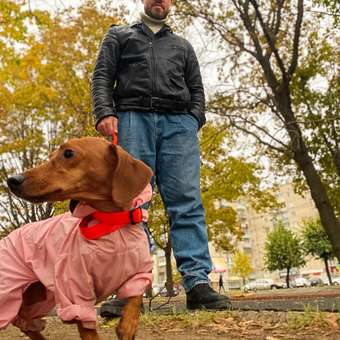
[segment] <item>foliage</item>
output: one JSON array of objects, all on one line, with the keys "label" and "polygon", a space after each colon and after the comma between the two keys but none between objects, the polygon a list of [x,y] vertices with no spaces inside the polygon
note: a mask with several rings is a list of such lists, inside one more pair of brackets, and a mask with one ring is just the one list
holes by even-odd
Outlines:
[{"label": "foliage", "polygon": [[323,14],[326,14],[332,16],[335,22],[335,24],[339,24],[340,16],[340,4],[338,0],[315,0],[313,1],[316,5],[321,7],[321,10],[325,10],[326,11],[321,13]]},{"label": "foliage", "polygon": [[237,241],[241,240],[243,233],[237,214],[235,207],[235,203],[243,200],[244,204],[249,204],[258,210],[276,207],[277,204],[274,196],[260,189],[262,168],[256,163],[241,157],[232,156],[233,146],[227,126],[210,123],[203,128],[200,136],[202,165],[201,170],[201,184],[203,204],[205,208],[209,239],[213,242],[216,248],[225,251],[232,251]]},{"label": "foliage", "polygon": [[[2,212],[0,222],[0,227],[8,232],[22,224],[48,217],[53,213],[52,205],[33,205],[14,198],[7,188],[4,182],[9,175],[21,172],[35,166],[48,157],[48,153],[69,137],[95,134],[91,117],[90,86],[90,79],[99,44],[111,24],[116,23],[123,12],[113,8],[108,2],[101,7],[96,6],[95,1],[85,1],[76,11],[70,8],[53,16],[47,12],[37,11],[28,11],[17,3],[0,0],[0,18],[2,26],[0,33],[0,172],[0,208]],[[63,205],[58,205],[58,211],[63,211]]]},{"label": "foliage", "polygon": [[153,239],[155,242],[158,248],[165,250],[169,241],[170,233],[170,227],[167,214],[165,210],[163,202],[158,190],[156,186],[150,206],[148,210],[149,215],[148,222],[148,227]]},{"label": "foliage", "polygon": [[334,251],[329,239],[329,238],[321,224],[319,219],[315,219],[313,220],[305,221],[305,225],[303,231],[302,230],[303,247],[306,253],[316,258],[324,261],[328,278],[331,285],[332,283],[331,277],[329,269],[328,261],[335,257]]},{"label": "foliage", "polygon": [[305,222],[304,230],[302,231],[303,247],[307,254],[309,254],[318,259],[330,259],[334,258],[334,254],[333,249],[328,237],[321,224],[319,219],[310,220]]},{"label": "foliage", "polygon": [[289,273],[290,269],[294,268],[298,268],[304,265],[305,263],[304,255],[301,240],[290,230],[285,228],[282,224],[278,224],[273,231],[268,234],[267,239],[265,246],[265,265],[269,271],[281,270],[287,270],[287,285],[289,288]]},{"label": "foliage", "polygon": [[[338,216],[340,213],[340,199],[338,193],[340,186],[340,151],[339,147],[340,135],[339,131],[340,121],[340,100],[339,98],[340,86],[336,69],[327,67],[327,65],[336,65],[339,59],[339,52],[333,44],[331,37],[333,33],[330,29],[326,35],[319,32],[311,32],[305,42],[306,47],[309,51],[308,55],[301,57],[302,60],[291,83],[292,103],[298,113],[298,118],[303,124],[305,131],[305,140],[314,161],[320,169],[319,173]],[[295,181],[302,189],[304,182],[300,172],[295,172]]]},{"label": "foliage", "polygon": [[248,279],[253,270],[252,266],[251,265],[250,260],[247,254],[239,250],[234,253],[233,260],[233,262],[232,273],[237,276],[242,277],[244,283],[246,279]]},{"label": "foliage", "polygon": [[172,271],[173,283],[176,284],[180,284],[182,282],[182,278],[181,275],[175,266],[172,266]]}]

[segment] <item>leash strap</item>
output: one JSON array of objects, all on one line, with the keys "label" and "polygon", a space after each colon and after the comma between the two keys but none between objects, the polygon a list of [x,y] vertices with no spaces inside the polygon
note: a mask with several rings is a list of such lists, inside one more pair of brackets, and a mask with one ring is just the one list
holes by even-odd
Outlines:
[{"label": "leash strap", "polygon": [[118,137],[116,132],[114,132],[111,138],[112,138],[111,141],[112,144],[114,145],[118,145]]}]

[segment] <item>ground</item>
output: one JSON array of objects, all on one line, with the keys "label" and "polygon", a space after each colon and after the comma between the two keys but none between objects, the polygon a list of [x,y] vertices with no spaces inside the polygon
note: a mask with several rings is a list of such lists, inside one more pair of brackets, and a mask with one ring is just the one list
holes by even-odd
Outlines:
[{"label": "ground", "polygon": [[[147,314],[143,315],[136,340],[207,340],[220,339],[233,340],[237,339],[276,340],[282,339],[287,340],[291,339],[308,340],[340,340],[339,322],[340,315],[336,313],[310,312],[297,313],[273,312],[207,312],[181,313],[174,315]],[[79,338],[75,325],[65,325],[55,317],[47,317],[47,329],[43,332],[46,338],[53,340],[74,340]],[[117,321],[105,323],[99,317],[99,331],[102,340],[116,339],[114,329]],[[15,328],[11,326],[0,333],[1,340],[22,340],[27,339]]]},{"label": "ground", "polygon": [[[180,295],[160,309],[156,309],[162,302],[166,302],[165,298],[153,301],[152,305],[153,311],[145,313],[142,317],[136,340],[210,340],[217,339],[236,340],[240,339],[273,340],[287,340],[292,339],[307,340],[340,340],[340,313],[324,312],[317,310],[313,310],[306,306],[304,311],[300,312],[272,311],[239,311],[209,312],[205,311],[190,313],[183,309],[184,297]],[[336,298],[334,289],[330,287],[323,289],[310,289],[295,291],[280,291],[245,295],[241,294],[232,296],[234,302],[244,299],[267,300],[270,296],[280,301],[295,300],[307,295],[310,299],[314,293],[316,298],[321,295]],[[66,325],[54,316],[46,317],[47,327],[44,333],[47,339],[56,340],[74,340],[79,338],[75,325]],[[116,339],[114,331],[117,320],[106,321],[98,317],[99,332],[102,340]],[[21,340],[28,339],[15,328],[11,326],[0,332],[0,340]],[[145,299],[145,306],[148,311],[148,303]]]}]

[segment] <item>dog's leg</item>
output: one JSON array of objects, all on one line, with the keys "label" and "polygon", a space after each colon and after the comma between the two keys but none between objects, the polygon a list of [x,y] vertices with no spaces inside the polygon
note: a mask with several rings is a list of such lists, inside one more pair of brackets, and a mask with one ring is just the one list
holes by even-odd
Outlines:
[{"label": "dog's leg", "polygon": [[[45,328],[45,322],[40,318],[44,316],[54,307],[54,299],[52,294],[47,292],[45,286],[40,282],[33,282],[25,291],[23,295],[23,301],[18,314],[19,320],[25,321],[27,328],[36,330],[29,330],[21,331],[32,340],[47,340],[40,332]],[[20,325],[14,324],[20,328]]]},{"label": "dog's leg", "polygon": [[26,332],[22,332],[26,335],[31,339],[34,340],[46,340],[46,339],[40,332],[28,331],[24,331]]},{"label": "dog's leg", "polygon": [[127,299],[127,303],[123,309],[122,316],[116,330],[117,335],[119,340],[133,340],[135,337],[135,333],[136,333],[139,321],[140,311],[142,303],[142,296],[138,296],[136,297],[131,297]]},{"label": "dog's leg", "polygon": [[82,340],[100,340],[99,336],[96,330],[97,329],[91,329],[85,328],[83,327],[81,322],[79,320],[77,323],[79,333]]}]

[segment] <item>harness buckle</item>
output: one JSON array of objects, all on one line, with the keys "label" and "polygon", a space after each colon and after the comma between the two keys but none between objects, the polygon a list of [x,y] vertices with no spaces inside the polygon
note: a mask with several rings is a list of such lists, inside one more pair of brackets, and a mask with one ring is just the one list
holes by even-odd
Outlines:
[{"label": "harness buckle", "polygon": [[137,208],[129,211],[131,224],[133,225],[141,222],[142,220],[142,213],[141,208]]}]

